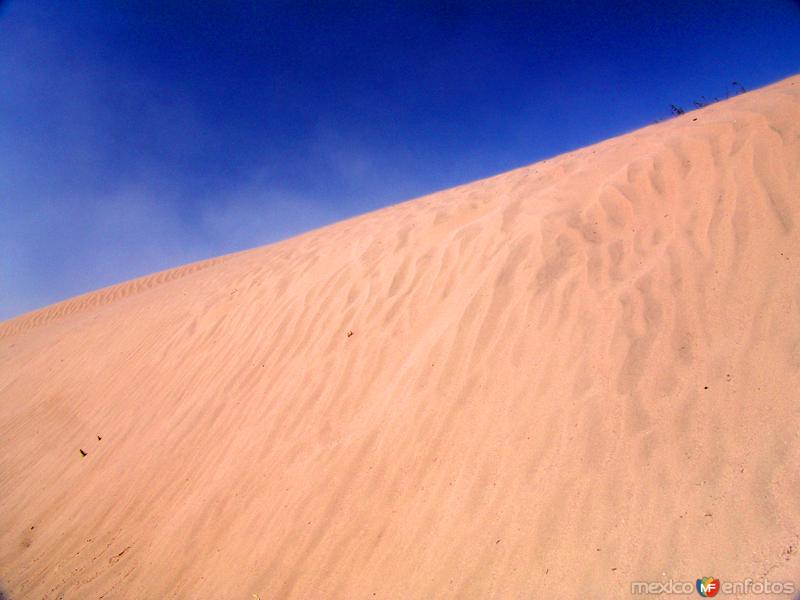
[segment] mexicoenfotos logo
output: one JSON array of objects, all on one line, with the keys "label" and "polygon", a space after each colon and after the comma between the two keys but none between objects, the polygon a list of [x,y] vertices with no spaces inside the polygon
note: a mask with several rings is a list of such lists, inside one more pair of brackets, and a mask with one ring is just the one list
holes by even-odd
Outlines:
[{"label": "mexicoenfotos logo", "polygon": [[[631,581],[631,595],[671,595],[694,596],[695,592],[702,597],[715,597],[720,593],[720,597],[732,595],[749,597],[764,595],[771,595],[787,597],[795,597],[798,587],[793,581],[772,581],[765,578],[759,579],[747,578],[743,580],[728,580],[722,581],[713,577],[705,577],[695,580],[694,586],[691,581],[670,579],[658,581]],[[800,599],[800,595],[795,598]]]},{"label": "mexicoenfotos logo", "polygon": [[720,592],[720,580],[712,577],[704,577],[701,579],[696,579],[696,589],[700,596],[705,597],[714,597]]}]

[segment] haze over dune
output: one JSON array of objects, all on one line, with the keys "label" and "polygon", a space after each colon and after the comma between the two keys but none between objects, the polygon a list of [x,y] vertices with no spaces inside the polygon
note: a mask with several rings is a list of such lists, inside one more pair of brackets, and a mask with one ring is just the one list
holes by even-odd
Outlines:
[{"label": "haze over dune", "polygon": [[0,581],[9,598],[487,598],[617,598],[630,596],[631,581],[760,578],[800,581],[800,236],[800,75],[769,87],[537,164],[341,222],[280,243],[152,275],[64,302],[0,324]]}]

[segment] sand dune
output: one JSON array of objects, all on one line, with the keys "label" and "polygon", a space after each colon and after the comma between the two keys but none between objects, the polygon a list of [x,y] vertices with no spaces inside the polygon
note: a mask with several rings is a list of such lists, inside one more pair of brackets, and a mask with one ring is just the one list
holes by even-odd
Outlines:
[{"label": "sand dune", "polygon": [[800,76],[639,131],[514,171],[351,219],[280,243],[139,279],[59,304],[0,324],[0,584],[8,598],[262,598],[629,598],[631,581],[759,578],[800,580]]}]

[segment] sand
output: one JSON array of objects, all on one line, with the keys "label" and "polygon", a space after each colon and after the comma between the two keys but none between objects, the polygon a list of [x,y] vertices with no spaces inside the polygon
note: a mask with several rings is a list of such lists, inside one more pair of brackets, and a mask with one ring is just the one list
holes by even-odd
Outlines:
[{"label": "sand", "polygon": [[146,277],[57,304],[0,325],[0,579],[6,598],[128,599],[431,598],[631,598],[631,581],[763,578],[800,581],[800,83],[799,77],[531,166],[364,215],[283,242]]}]

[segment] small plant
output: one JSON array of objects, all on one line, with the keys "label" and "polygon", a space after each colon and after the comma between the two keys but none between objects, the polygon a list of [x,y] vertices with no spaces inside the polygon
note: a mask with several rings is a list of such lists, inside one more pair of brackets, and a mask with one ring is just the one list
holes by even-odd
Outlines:
[{"label": "small plant", "polygon": [[[737,81],[732,81],[730,84],[726,85],[725,99],[744,93],[747,91],[743,85]],[[721,98],[715,96],[713,100],[708,100],[705,96],[701,96],[699,100],[692,101],[695,108],[703,108],[721,100]],[[686,110],[681,106],[674,104],[670,104],[670,109],[674,117],[685,114]]]}]

